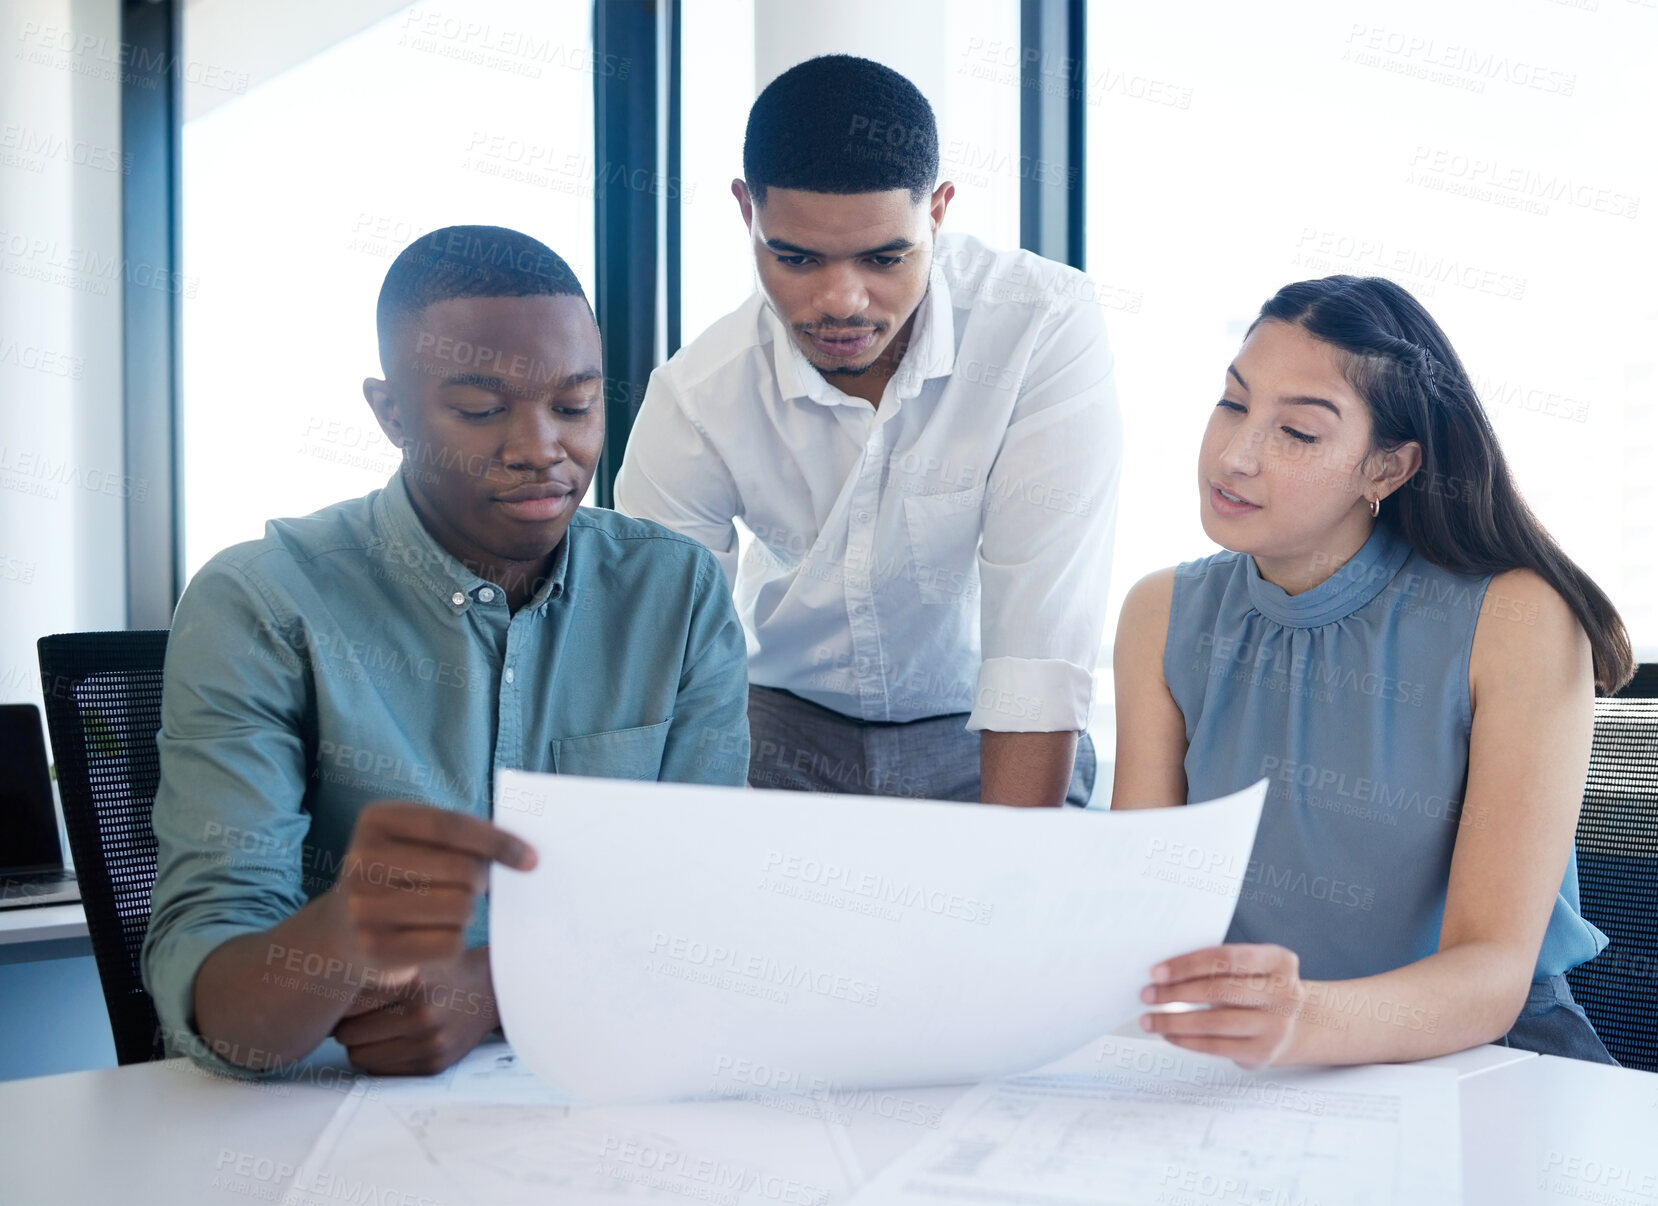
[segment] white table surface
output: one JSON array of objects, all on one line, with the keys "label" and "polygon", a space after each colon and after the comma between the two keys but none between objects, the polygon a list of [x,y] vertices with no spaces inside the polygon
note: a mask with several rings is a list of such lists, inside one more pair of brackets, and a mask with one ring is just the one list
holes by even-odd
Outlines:
[{"label": "white table surface", "polygon": [[0,945],[88,937],[88,930],[83,907],[79,902],[58,905],[0,910]]},{"label": "white table surface", "polygon": [[[183,1206],[231,1202],[246,1206],[247,1194],[212,1185],[229,1163],[246,1158],[297,1169],[343,1098],[342,1055],[337,1048],[307,1064],[298,1081],[251,1084],[217,1079],[180,1059],[0,1084],[0,1200],[25,1206],[65,1206],[149,1203]],[[1591,1201],[1637,1206],[1658,1202],[1658,1075],[1486,1047],[1436,1061],[1464,1074],[1460,1084],[1465,1206],[1516,1206]],[[260,1187],[278,1201],[283,1182],[265,1177]]]},{"label": "white table surface", "polygon": [[1616,1206],[1650,1206],[1658,1201],[1658,1075],[1548,1056],[1543,1056],[1461,1081],[1466,1205],[1587,1202]]}]

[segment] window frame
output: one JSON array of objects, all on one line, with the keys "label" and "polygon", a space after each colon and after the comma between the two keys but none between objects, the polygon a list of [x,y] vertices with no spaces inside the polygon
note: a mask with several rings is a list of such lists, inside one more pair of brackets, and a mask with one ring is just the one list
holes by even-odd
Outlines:
[{"label": "window frame", "polygon": [[[124,581],[128,625],[139,628],[167,628],[183,586],[181,448],[181,298],[176,291],[136,288],[128,282],[123,289],[123,404],[126,474],[153,486],[143,497],[126,499],[127,552]],[[652,370],[681,346],[681,213],[678,189],[608,189],[596,178],[593,189],[596,263],[594,308],[605,347],[607,441],[595,478],[596,502],[609,508],[629,434]],[[1021,246],[1080,268],[1083,263],[1086,94],[1082,82],[1055,91],[1054,79],[1084,80],[1086,0],[1021,0],[1022,86],[1020,155],[1062,166],[1045,181],[1030,173],[1021,183]],[[144,69],[123,72],[121,92],[123,145],[134,168],[123,185],[122,224],[126,255],[167,269],[170,280],[182,280],[181,176],[183,0],[122,0],[122,38]],[[681,5],[675,0],[593,0],[594,61],[618,54],[643,67],[624,80],[595,71],[595,174],[609,163],[649,166],[651,179],[678,181],[681,169]]]}]

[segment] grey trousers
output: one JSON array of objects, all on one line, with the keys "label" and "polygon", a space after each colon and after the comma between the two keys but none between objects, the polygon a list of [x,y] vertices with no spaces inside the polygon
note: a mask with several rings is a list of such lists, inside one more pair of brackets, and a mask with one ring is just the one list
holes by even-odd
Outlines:
[{"label": "grey trousers", "polygon": [[[954,714],[901,723],[871,722],[850,718],[782,690],[751,685],[749,691],[750,760],[749,781],[752,787],[977,802],[980,788],[979,735],[966,729],[967,714]],[[1085,732],[1080,736],[1066,803],[1083,807],[1091,797],[1096,773],[1096,758],[1091,738]]]},{"label": "grey trousers", "polygon": [[1547,1054],[1607,1064],[1617,1063],[1601,1041],[1587,1015],[1573,997],[1566,976],[1559,975],[1533,982],[1526,1001],[1512,1029],[1500,1041],[1501,1045]]}]

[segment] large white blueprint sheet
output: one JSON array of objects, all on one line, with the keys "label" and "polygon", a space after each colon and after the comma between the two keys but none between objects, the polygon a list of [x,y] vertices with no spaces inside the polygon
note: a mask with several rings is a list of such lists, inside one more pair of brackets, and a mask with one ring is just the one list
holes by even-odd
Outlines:
[{"label": "large white blueprint sheet", "polygon": [[494,819],[534,844],[541,862],[530,874],[495,868],[491,888],[491,966],[504,1029],[522,1059],[547,1081],[591,1103],[644,1102],[766,1089],[917,1086],[970,1082],[1036,1067],[1086,1043],[1142,1011],[1138,995],[1156,961],[1222,941],[1244,876],[1264,797],[1264,783],[1208,805],[1122,813],[1016,809],[883,798],[623,782],[501,771]]},{"label": "large white blueprint sheet", "polygon": [[362,1080],[341,1106],[285,1192],[283,1206],[325,1206],[364,1201],[453,1206],[542,1206],[546,1203],[704,1202],[727,1206],[816,1206],[1019,1202],[1034,1206],[1127,1203],[1161,1206],[1443,1206],[1458,1202],[1459,1129],[1454,1068],[1395,1067],[1246,1073],[1226,1061],[1185,1053],[1158,1040],[1109,1036],[1036,1073],[971,1088],[861,1092],[827,1090],[808,1096],[754,1089],[741,1100],[616,1107],[577,1107],[516,1065],[510,1047],[488,1044],[440,1078]]},{"label": "large white blueprint sheet", "polygon": [[900,1157],[856,1197],[860,1206],[940,1206],[1015,1201],[1033,1206],[1423,1206],[1454,1206],[1461,1201],[1460,1140],[1456,1071],[1407,1067],[1245,1071],[1223,1059],[1186,1052],[1160,1041],[1110,1036],[1093,1045],[1086,1060],[1067,1060],[1062,1071],[1050,1070],[978,1086],[953,1105],[937,1132]]},{"label": "large white blueprint sheet", "polygon": [[516,1065],[510,1047],[496,1043],[475,1050],[452,1072],[436,1078],[375,1078],[361,1080],[345,1099],[281,1198],[282,1206],[336,1206],[349,1202],[397,1203],[403,1206],[623,1206],[628,1203],[712,1203],[716,1206],[828,1206],[845,1201],[852,1191],[844,1142],[832,1136],[826,1118],[742,1100],[612,1108],[575,1106]]}]

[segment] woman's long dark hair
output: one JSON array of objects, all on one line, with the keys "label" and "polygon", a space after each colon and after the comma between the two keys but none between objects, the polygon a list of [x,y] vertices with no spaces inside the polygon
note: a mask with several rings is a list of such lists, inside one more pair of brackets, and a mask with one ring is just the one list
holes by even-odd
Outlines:
[{"label": "woman's long dark hair", "polygon": [[1635,669],[1628,633],[1609,597],[1560,548],[1521,498],[1489,422],[1466,371],[1438,324],[1409,292],[1384,278],[1339,275],[1287,285],[1263,306],[1256,323],[1269,319],[1292,323],[1349,354],[1348,380],[1369,406],[1373,423],[1373,451],[1387,451],[1413,440],[1422,448],[1422,465],[1384,505],[1379,522],[1395,528],[1427,560],[1458,573],[1487,574],[1528,567],[1548,582],[1568,604],[1590,639],[1596,685],[1608,694],[1627,683]]}]

